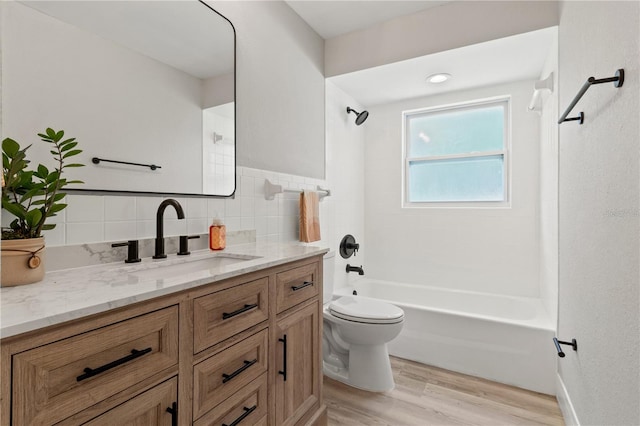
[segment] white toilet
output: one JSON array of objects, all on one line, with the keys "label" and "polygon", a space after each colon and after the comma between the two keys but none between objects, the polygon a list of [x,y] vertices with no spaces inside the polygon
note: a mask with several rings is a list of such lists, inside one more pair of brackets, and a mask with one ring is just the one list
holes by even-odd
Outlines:
[{"label": "white toilet", "polygon": [[380,392],[394,389],[394,382],[386,344],[397,336],[402,329],[404,321],[404,311],[395,305],[373,299],[359,296],[343,296],[333,300],[333,279],[335,259],[335,252],[330,251],[324,256],[323,281],[324,288],[323,297],[323,317],[324,321],[323,334],[323,373],[329,377],[354,387],[369,391]]}]

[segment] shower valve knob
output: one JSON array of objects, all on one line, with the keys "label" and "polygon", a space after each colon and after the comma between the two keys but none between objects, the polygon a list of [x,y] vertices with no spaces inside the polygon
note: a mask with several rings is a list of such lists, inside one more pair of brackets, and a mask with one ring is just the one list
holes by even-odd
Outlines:
[{"label": "shower valve knob", "polygon": [[340,254],[345,260],[353,255],[354,256],[359,249],[359,245],[351,234],[347,234],[342,240],[339,247],[340,251]]}]

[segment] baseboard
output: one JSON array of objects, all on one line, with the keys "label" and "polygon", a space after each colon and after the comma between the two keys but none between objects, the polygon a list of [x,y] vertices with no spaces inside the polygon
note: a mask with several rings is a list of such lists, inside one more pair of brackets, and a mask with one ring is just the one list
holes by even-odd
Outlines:
[{"label": "baseboard", "polygon": [[559,406],[563,415],[566,426],[580,426],[578,418],[566,388],[562,379],[559,374],[557,374],[556,383],[557,390],[556,393]]}]

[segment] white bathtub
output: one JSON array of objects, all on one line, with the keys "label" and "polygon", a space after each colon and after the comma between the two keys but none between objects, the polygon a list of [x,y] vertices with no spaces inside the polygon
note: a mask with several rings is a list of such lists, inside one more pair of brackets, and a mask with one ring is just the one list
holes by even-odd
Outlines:
[{"label": "white bathtub", "polygon": [[447,290],[427,286],[361,279],[352,286],[336,290],[336,295],[352,294],[354,288],[360,296],[384,300],[401,307],[405,313],[405,325],[400,335],[388,345],[390,354],[403,358],[548,394],[555,394],[556,353],[552,341],[555,328],[540,299],[503,296],[454,290]]}]

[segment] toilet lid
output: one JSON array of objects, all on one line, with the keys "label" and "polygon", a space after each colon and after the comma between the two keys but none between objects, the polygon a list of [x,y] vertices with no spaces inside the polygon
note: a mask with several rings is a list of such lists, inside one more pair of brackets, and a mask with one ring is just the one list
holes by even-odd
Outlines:
[{"label": "toilet lid", "polygon": [[330,312],[336,317],[351,321],[366,323],[398,323],[403,319],[404,313],[402,309],[394,305],[385,302],[361,297],[344,296],[330,303],[329,308]]}]

